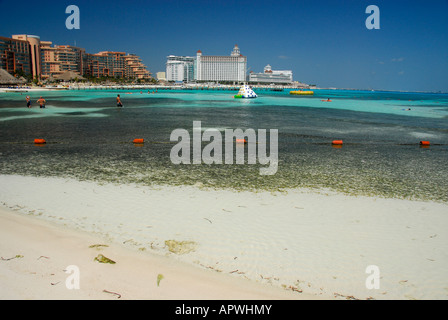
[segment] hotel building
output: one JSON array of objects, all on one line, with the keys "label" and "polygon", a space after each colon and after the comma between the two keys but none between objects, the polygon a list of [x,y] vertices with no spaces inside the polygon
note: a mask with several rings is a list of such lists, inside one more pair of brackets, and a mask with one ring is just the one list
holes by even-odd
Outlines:
[{"label": "hotel building", "polygon": [[240,50],[236,44],[230,56],[204,56],[199,49],[195,61],[195,80],[200,81],[232,82],[246,82],[247,57],[240,54]]},{"label": "hotel building", "polygon": [[190,82],[194,80],[194,70],[195,58],[186,56],[177,56],[171,55],[167,57],[166,70],[166,81],[172,81],[179,82],[177,81],[186,82]]},{"label": "hotel building", "polygon": [[149,79],[151,78],[151,74],[146,68],[139,57],[133,54],[127,54],[124,52],[103,51],[96,54],[84,54],[83,59],[83,74],[87,76],[100,77],[104,76],[122,78]]},{"label": "hotel building", "polygon": [[0,68],[1,68],[12,74],[16,71],[21,71],[26,74],[32,74],[31,61],[31,49],[30,45],[28,41],[2,37],[0,37]]},{"label": "hotel building", "polygon": [[83,57],[85,54],[85,49],[80,48],[67,45],[56,45],[52,47],[52,42],[48,41],[41,41],[41,77],[46,78],[64,73],[68,71],[76,72],[81,75],[83,72]]},{"label": "hotel building", "polygon": [[85,54],[83,59],[84,69],[84,75],[88,76],[99,77],[105,76],[112,77],[124,78],[126,73],[125,68],[125,63],[124,56],[127,55],[123,52],[113,52],[105,51],[94,54]]},{"label": "hotel building", "polygon": [[264,68],[264,73],[258,73],[250,72],[248,81],[252,83],[267,84],[272,84],[270,83],[278,84],[282,83],[283,84],[289,84],[293,82],[293,74],[291,70],[273,70],[269,64]]},{"label": "hotel building", "polygon": [[41,57],[40,42],[40,38],[39,36],[29,35],[14,35],[13,34],[12,39],[25,41],[29,43],[30,47],[30,60],[31,74],[35,77],[40,77],[41,73]]},{"label": "hotel building", "polygon": [[10,73],[21,70],[26,74],[32,74],[32,76],[40,79],[44,79],[70,71],[83,75],[98,77],[104,76],[139,79],[151,79],[151,74],[138,56],[134,54],[127,54],[124,52],[117,52],[105,51],[95,54],[86,53],[84,49],[67,45],[56,45],[52,46],[52,42],[48,41],[41,41],[38,36],[24,35],[13,35],[12,38],[0,37],[0,68],[4,69]]},{"label": "hotel building", "polygon": [[167,57],[166,68],[166,77],[167,81],[184,82],[190,82],[194,81],[203,82],[211,81],[216,82],[230,82],[237,83],[246,81],[247,57],[241,55],[240,50],[236,44],[230,56],[210,56],[202,55],[202,51],[197,51],[196,57],[184,56],[177,56],[171,55]]},{"label": "hotel building", "polygon": [[125,72],[125,77],[127,78],[144,79],[149,79],[151,78],[151,74],[147,69],[147,68],[142,62],[141,58],[138,56],[134,54],[129,54],[124,57],[126,67]]}]

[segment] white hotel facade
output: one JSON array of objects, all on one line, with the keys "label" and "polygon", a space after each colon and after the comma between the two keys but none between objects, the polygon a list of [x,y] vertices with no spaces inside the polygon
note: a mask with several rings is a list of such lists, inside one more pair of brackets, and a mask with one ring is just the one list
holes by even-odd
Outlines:
[{"label": "white hotel facade", "polygon": [[166,81],[185,82],[190,82],[195,80],[194,75],[194,68],[195,58],[186,56],[177,56],[171,55],[167,57],[166,70]]},{"label": "white hotel facade", "polygon": [[237,45],[236,44],[230,56],[203,56],[200,50],[197,53],[195,64],[195,73],[197,81],[209,81],[232,82],[246,82],[247,58],[241,54]]},{"label": "white hotel facade", "polygon": [[258,73],[250,72],[248,81],[252,83],[269,84],[289,84],[293,82],[293,74],[291,70],[272,70],[272,68],[269,64],[265,66],[263,73]]},{"label": "white hotel facade", "polygon": [[206,56],[199,50],[196,57],[182,56],[177,56],[171,55],[167,57],[166,70],[166,80],[177,82],[216,82],[239,83],[248,82],[254,84],[289,84],[293,83],[293,74],[291,70],[272,70],[271,65],[266,65],[263,73],[257,73],[251,72],[247,77],[247,57],[242,55],[236,44],[230,56]]},{"label": "white hotel facade", "polygon": [[206,56],[199,50],[195,58],[182,56],[167,56],[166,73],[167,81],[178,81],[189,82],[194,80],[196,81],[231,82],[243,82],[247,81],[246,71],[247,69],[247,58],[241,54],[237,45],[236,44],[230,56]]}]

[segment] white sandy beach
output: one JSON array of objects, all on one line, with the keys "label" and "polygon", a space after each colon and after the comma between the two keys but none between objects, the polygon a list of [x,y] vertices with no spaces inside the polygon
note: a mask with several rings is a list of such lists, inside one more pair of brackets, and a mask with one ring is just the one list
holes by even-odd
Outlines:
[{"label": "white sandy beach", "polygon": [[[221,190],[202,190],[196,187],[147,187],[128,185],[101,184],[58,178],[42,178],[1,175],[0,180],[0,231],[0,299],[117,299],[119,293],[122,299],[367,299],[447,299],[448,290],[448,205],[431,202],[344,196],[340,194],[299,190],[273,194],[266,192],[237,192]],[[71,264],[80,268],[80,290],[68,290],[65,285],[66,274],[63,270]],[[368,289],[366,267],[376,265],[380,273],[380,289]],[[93,260],[100,253],[117,263],[104,265]],[[100,249],[88,247],[95,244],[108,244]],[[158,286],[158,274],[164,275]]]},{"label": "white sandy beach", "polygon": [[[1,208],[0,213],[0,300],[16,299],[45,300],[85,300],[89,299],[102,300],[127,299],[174,300],[223,300],[230,299],[283,300],[297,299],[296,295],[278,288],[269,288],[247,280],[245,281],[211,271],[202,270],[163,256],[143,254],[128,250],[99,238],[31,218],[18,215]],[[66,273],[67,268],[75,264],[80,270],[80,289],[68,289],[66,285],[67,280],[73,273]],[[116,264],[102,264],[93,260],[100,254],[115,260]],[[107,244],[107,247],[89,248],[97,244]],[[159,275],[164,276],[159,280]]]}]

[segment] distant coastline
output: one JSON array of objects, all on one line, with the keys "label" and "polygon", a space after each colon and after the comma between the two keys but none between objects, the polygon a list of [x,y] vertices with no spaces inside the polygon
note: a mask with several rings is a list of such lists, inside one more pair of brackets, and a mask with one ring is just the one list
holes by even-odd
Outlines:
[{"label": "distant coastline", "polygon": [[443,92],[441,91],[425,91],[405,90],[396,90],[376,89],[370,89],[372,88],[367,89],[347,88],[324,87],[316,87],[312,89],[321,90],[336,90],[357,91],[362,91],[383,92],[387,92],[408,93],[420,93],[441,94],[448,94],[448,91]]},{"label": "distant coastline", "polygon": [[[223,90],[238,91],[241,85],[217,84],[197,84],[193,83],[189,84],[127,84],[120,85],[110,84],[99,84],[87,83],[82,85],[78,84],[69,83],[56,86],[13,86],[0,88],[0,92],[22,92],[66,90],[160,90]],[[374,92],[379,93],[383,92],[388,93],[392,92],[401,93],[413,93],[436,94],[448,94],[448,91],[444,92],[440,91],[425,91],[403,90],[370,89],[347,88],[325,87],[321,87],[305,84],[277,85],[250,85],[255,89],[259,89],[273,91],[277,91],[298,89],[351,91]]]}]

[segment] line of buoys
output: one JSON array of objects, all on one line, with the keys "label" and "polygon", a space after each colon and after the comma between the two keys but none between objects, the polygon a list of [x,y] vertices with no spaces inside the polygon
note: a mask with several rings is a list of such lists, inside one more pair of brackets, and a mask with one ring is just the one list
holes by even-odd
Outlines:
[{"label": "line of buoys", "polygon": [[[343,144],[343,140],[333,140],[332,142],[332,146],[335,147],[341,147]],[[34,139],[34,144],[38,145],[42,145],[46,144],[46,140],[44,139]],[[141,145],[144,144],[144,139],[142,138],[138,138],[133,140],[133,143],[137,145]],[[430,141],[420,141],[420,146],[425,147],[429,147],[430,145]],[[236,143],[248,144],[246,139],[236,139]]]},{"label": "line of buoys", "polygon": [[34,139],[34,143],[39,145],[46,144],[46,140],[44,139]]},{"label": "line of buoys", "polygon": [[[342,147],[343,143],[343,140],[333,140],[332,142],[332,146],[336,148],[338,148]],[[419,144],[422,147],[429,147],[431,145],[429,141],[420,141]]]}]

